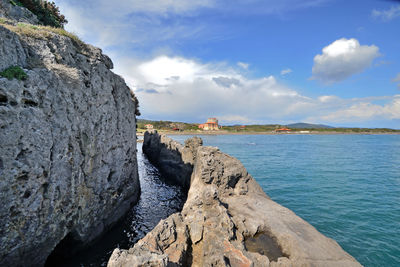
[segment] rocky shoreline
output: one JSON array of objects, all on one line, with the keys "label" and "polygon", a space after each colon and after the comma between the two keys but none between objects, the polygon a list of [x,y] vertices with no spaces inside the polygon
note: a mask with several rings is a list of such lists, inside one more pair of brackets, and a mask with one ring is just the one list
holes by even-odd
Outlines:
[{"label": "rocky shoreline", "polygon": [[[108,267],[125,266],[361,266],[354,258],[347,253],[333,240],[326,237],[287,208],[283,207],[270,199],[237,159],[223,153],[214,147],[203,147],[199,138],[188,139],[184,146],[163,135],[153,132],[145,134],[143,150],[161,171],[172,175],[175,170],[180,177],[177,181],[183,185],[190,184],[187,200],[181,212],[174,214],[162,221],[132,248],[128,250],[115,249],[108,263]],[[194,170],[189,174],[188,170],[183,176],[180,170],[190,167]]]}]

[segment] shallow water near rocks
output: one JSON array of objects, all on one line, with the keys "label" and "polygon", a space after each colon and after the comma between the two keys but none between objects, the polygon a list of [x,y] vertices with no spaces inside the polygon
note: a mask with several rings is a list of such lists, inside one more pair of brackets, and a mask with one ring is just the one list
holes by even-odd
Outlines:
[{"label": "shallow water near rocks", "polygon": [[139,201],[128,213],[124,219],[122,220],[99,240],[87,249],[78,253],[70,259],[60,259],[60,261],[49,265],[50,266],[93,267],[106,266],[109,258],[116,247],[127,249],[133,246],[138,240],[142,238],[157,225],[160,220],[166,218],[170,215],[181,210],[187,196],[179,186],[172,184],[166,183],[159,172],[147,159],[142,152],[141,144],[139,142],[137,156],[138,162],[139,176],[141,188],[141,193]]},{"label": "shallow water near rocks", "polygon": [[[314,135],[285,134],[281,135],[210,135],[200,136],[206,145],[219,147],[222,151],[238,158],[271,198],[280,204],[290,209],[315,227],[323,234],[335,240],[349,253],[365,266],[400,266],[400,135]],[[182,143],[188,136],[170,136]]]},{"label": "shallow water near rocks", "polygon": [[247,251],[258,253],[267,256],[270,261],[277,261],[279,257],[283,257],[285,256],[282,251],[275,238],[271,237],[271,235],[265,232],[261,232],[254,235],[256,236],[251,237],[247,237],[244,242]]}]

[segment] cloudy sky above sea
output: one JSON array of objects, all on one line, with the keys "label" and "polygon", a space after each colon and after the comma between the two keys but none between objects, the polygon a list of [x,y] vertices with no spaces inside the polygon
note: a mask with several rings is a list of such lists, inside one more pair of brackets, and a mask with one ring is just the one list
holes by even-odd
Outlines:
[{"label": "cloudy sky above sea", "polygon": [[378,0],[147,0],[86,0],[55,0],[69,21],[65,28],[75,33],[83,40],[100,47],[112,58],[115,66],[114,71],[123,77],[139,99],[142,118],[203,123],[208,117],[218,117],[223,124],[289,123],[298,122],[322,123],[334,126],[377,127],[400,128],[400,1]]}]

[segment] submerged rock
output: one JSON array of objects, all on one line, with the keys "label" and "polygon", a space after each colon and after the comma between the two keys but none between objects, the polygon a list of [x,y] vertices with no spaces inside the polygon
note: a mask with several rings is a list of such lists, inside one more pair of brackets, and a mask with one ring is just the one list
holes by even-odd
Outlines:
[{"label": "submerged rock", "polygon": [[[137,199],[140,191],[137,171],[135,102],[131,98],[130,91],[122,78],[110,71],[113,62],[99,49],[76,40],[62,31],[58,33],[31,25],[19,25],[15,20],[0,24],[0,72],[11,66],[20,66],[29,77],[22,81],[0,77],[0,183],[0,266],[39,266],[44,264],[48,256],[62,239],[77,242],[74,246],[84,246],[100,235],[123,215]],[[1,0],[0,15],[12,16],[8,2]]]},{"label": "submerged rock", "polygon": [[[198,146],[197,150],[192,159],[194,169],[192,173],[188,197],[182,211],[162,221],[150,232],[132,248],[128,250],[115,249],[108,263],[108,267],[125,266],[179,266],[317,266],[361,266],[356,260],[342,249],[335,241],[324,236],[313,227],[288,209],[276,203],[270,199],[237,159],[221,152],[218,148]],[[159,140],[158,146],[165,148],[173,141],[167,137],[154,132],[147,135],[153,140]],[[152,143],[152,148],[156,147],[157,143]],[[154,259],[155,265],[150,264]],[[159,157],[166,155],[159,153]]]}]

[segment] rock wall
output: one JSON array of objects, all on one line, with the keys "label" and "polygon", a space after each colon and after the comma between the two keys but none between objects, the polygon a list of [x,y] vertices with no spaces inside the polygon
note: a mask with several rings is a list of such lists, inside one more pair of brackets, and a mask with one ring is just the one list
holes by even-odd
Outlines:
[{"label": "rock wall", "polygon": [[173,181],[188,189],[190,184],[190,180],[193,168],[197,147],[202,146],[202,140],[196,137],[187,140],[183,146],[181,144],[164,135],[158,135],[156,129],[150,132],[146,131],[144,135],[143,147],[143,151],[147,156],[150,162],[158,168],[164,176]]},{"label": "rock wall", "polygon": [[[183,208],[182,212],[174,214],[162,221],[130,250],[115,249],[108,263],[108,267],[125,266],[281,266],[361,266],[357,261],[343,250],[335,241],[324,236],[313,227],[288,209],[276,203],[270,199],[237,159],[223,153],[216,148],[199,146],[194,157],[194,168],[187,200]],[[158,144],[162,148],[171,142],[167,137],[152,133],[152,140],[160,140]],[[152,143],[153,148],[157,145]]]},{"label": "rock wall", "polygon": [[[130,91],[122,78],[110,71],[113,66],[111,60],[97,48],[52,31],[30,25],[18,25],[16,21],[0,21],[0,71],[15,65],[22,67],[29,77],[23,81],[0,78],[0,246],[0,266],[39,266],[44,264],[48,256],[60,241],[66,237],[70,240],[79,241],[82,246],[88,244],[122,216],[137,199],[140,191],[137,171],[135,102],[131,98]],[[0,14],[10,15],[8,1],[1,0]]]}]

